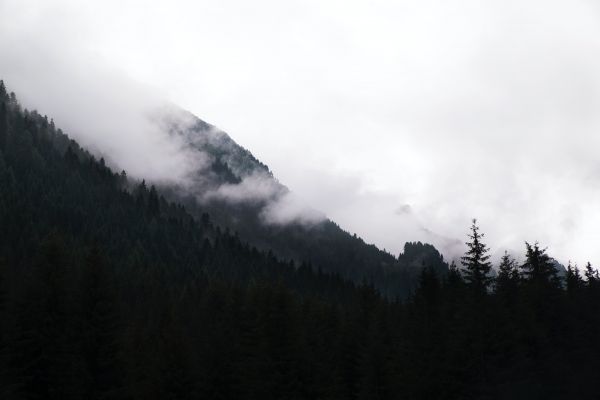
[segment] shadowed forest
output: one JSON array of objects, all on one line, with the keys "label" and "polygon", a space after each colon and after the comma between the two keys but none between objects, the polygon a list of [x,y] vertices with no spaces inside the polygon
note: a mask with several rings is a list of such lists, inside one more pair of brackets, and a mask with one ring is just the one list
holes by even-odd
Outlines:
[{"label": "shadowed forest", "polygon": [[543,246],[526,242],[518,264],[508,253],[493,267],[485,239],[474,221],[467,236],[464,257],[448,268],[423,264],[409,295],[382,293],[367,277],[361,283],[326,271],[326,267],[283,258],[245,243],[238,235],[216,225],[207,213],[196,219],[181,205],[168,201],[155,186],[129,179],[125,172],[116,173],[69,138],[46,117],[22,108],[0,83],[0,398],[7,399],[585,399],[600,396],[600,276],[592,265],[560,271]]}]

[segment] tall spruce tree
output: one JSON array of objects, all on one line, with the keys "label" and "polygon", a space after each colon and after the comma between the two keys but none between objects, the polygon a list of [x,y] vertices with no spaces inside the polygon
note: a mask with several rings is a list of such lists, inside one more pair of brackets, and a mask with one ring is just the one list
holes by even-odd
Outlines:
[{"label": "tall spruce tree", "polygon": [[450,264],[445,280],[445,286],[451,288],[456,289],[462,286],[464,282],[463,283],[463,278],[459,269],[454,260]]},{"label": "tall spruce tree", "polygon": [[567,267],[566,278],[566,285],[567,293],[572,296],[578,292],[582,288],[583,284],[583,280],[577,267],[572,265],[570,261]]},{"label": "tall spruce tree", "polygon": [[5,149],[8,135],[8,112],[6,102],[0,94],[0,151],[3,151]]},{"label": "tall spruce tree", "polygon": [[600,282],[600,278],[599,274],[597,270],[593,268],[590,262],[589,261],[586,265],[584,274],[585,274],[586,279],[588,287],[595,287],[598,283],[599,280]]},{"label": "tall spruce tree", "polygon": [[510,298],[515,294],[518,286],[519,278],[518,268],[516,262],[506,250],[498,267],[498,273],[495,284],[495,289],[497,294],[505,299]]},{"label": "tall spruce tree", "polygon": [[491,283],[493,278],[490,276],[491,264],[489,261],[490,255],[488,254],[489,248],[482,241],[484,234],[479,232],[476,219],[472,219],[471,231],[468,235],[470,241],[466,242],[468,249],[464,256],[460,260],[464,268],[462,270],[465,281],[469,287],[477,291],[485,292]]},{"label": "tall spruce tree", "polygon": [[537,242],[532,245],[526,242],[526,262],[521,266],[522,274],[526,281],[542,286],[560,287],[560,283],[557,271],[551,258],[546,252],[546,248],[540,248]]}]

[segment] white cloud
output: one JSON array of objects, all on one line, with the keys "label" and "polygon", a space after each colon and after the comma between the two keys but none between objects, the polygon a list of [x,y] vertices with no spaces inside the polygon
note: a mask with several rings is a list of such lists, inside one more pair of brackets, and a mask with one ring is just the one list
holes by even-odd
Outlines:
[{"label": "white cloud", "polygon": [[305,201],[292,192],[287,192],[280,197],[275,201],[268,203],[266,207],[261,211],[261,216],[266,223],[271,224],[280,224],[298,223],[311,226],[325,219],[325,215],[319,211],[307,206]]},{"label": "white cloud", "polygon": [[[106,150],[139,173],[185,175],[190,160],[177,158],[179,144],[164,144],[159,136],[136,147],[140,137],[129,136],[139,122],[119,113],[119,109],[149,98],[142,85],[131,91],[128,84],[106,84],[96,79],[112,67],[146,85],[225,130],[272,168],[276,176],[296,193],[348,229],[396,253],[406,240],[427,240],[443,249],[464,238],[471,217],[477,217],[498,255],[506,248],[522,251],[523,240],[540,240],[562,263],[569,259],[600,263],[599,228],[600,169],[596,154],[600,141],[600,9],[594,1],[530,0],[445,2],[440,0],[411,1],[257,1],[250,3],[235,0],[158,2],[137,0],[90,2],[68,1],[0,0],[0,76],[29,103],[55,118],[58,124],[81,136],[82,143]],[[411,212],[397,215],[398,208],[409,203]],[[104,105],[113,98],[118,106]]]},{"label": "white cloud", "polygon": [[308,206],[297,194],[290,192],[265,172],[255,171],[250,175],[243,178],[241,182],[237,183],[222,184],[213,190],[203,191],[199,195],[199,202],[209,202],[215,199],[235,204],[242,203],[249,203],[261,206],[260,216],[266,224],[286,224],[294,222],[310,225],[323,221],[325,217],[322,213]]}]

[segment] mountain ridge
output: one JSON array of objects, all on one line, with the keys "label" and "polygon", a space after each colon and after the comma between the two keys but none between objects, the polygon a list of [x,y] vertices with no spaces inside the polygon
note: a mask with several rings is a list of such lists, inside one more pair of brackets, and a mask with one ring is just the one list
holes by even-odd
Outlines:
[{"label": "mountain ridge", "polygon": [[[442,278],[436,267],[445,269],[443,258],[431,244],[407,243],[396,265],[359,272],[379,272],[388,282],[366,279],[358,285],[336,273],[325,273],[318,265],[281,258],[252,246],[227,229],[213,223],[207,212],[196,218],[180,203],[168,201],[158,187],[114,171],[36,111],[23,110],[0,82],[0,357],[0,394],[6,399],[187,399],[191,398],[298,399],[498,398],[597,399],[600,352],[600,275],[589,263],[584,278],[570,267],[564,280],[556,276],[556,267],[544,248],[527,244],[526,263],[518,266],[507,254],[493,287],[481,286],[454,267]],[[419,282],[409,296],[402,292],[412,273],[419,273]],[[296,230],[300,242],[314,250],[304,231]],[[487,246],[483,243],[473,259],[486,260]],[[355,265],[362,266],[365,254],[355,254]],[[329,249],[335,257],[348,256],[334,247]],[[352,242],[356,237],[342,233],[341,239]]]},{"label": "mountain ridge", "polygon": [[[369,282],[387,296],[403,298],[409,295],[416,284],[419,273],[424,264],[420,262],[413,262],[415,258],[433,260],[442,274],[447,270],[447,265],[435,248],[407,245],[410,252],[415,249],[423,255],[409,260],[404,257],[397,258],[374,245],[365,243],[361,238],[345,231],[334,222],[319,215],[306,213],[304,206],[295,204],[290,190],[278,181],[266,165],[253,156],[251,152],[239,145],[226,133],[190,113],[175,106],[171,105],[151,116],[168,134],[177,138],[185,146],[182,150],[191,154],[201,161],[195,166],[188,182],[184,185],[178,182],[149,182],[155,184],[160,196],[164,196],[165,200],[180,204],[195,218],[202,221],[209,217],[211,223],[240,237],[241,241],[266,252],[272,251],[274,255],[283,260],[292,260],[298,265],[306,263],[326,273],[334,274],[357,283]],[[70,147],[80,147],[71,139],[60,140],[54,144],[64,155]],[[129,189],[134,192],[140,190],[134,180],[127,177]],[[20,108],[13,93],[11,103]],[[53,121],[44,116],[46,123],[53,126]],[[434,258],[427,256],[431,252]],[[291,204],[291,209],[285,209]]]},{"label": "mountain ridge", "polygon": [[[311,263],[327,272],[335,273],[358,282],[365,280],[375,283],[377,287],[391,297],[400,292],[404,296],[408,294],[415,283],[422,264],[413,262],[414,258],[431,261],[439,272],[444,274],[448,267],[440,253],[432,246],[418,246],[408,242],[404,253],[423,253],[418,255],[413,254],[410,260],[406,257],[396,257],[359,237],[344,230],[336,223],[323,215],[310,214],[310,209],[303,204],[297,205],[296,213],[282,222],[269,220],[269,211],[294,195],[285,185],[278,181],[268,167],[226,133],[189,112],[172,105],[171,111],[162,121],[169,134],[183,137],[190,147],[211,157],[212,163],[209,168],[201,168],[192,179],[193,185],[187,187],[187,193],[167,184],[160,185],[170,199],[182,202],[191,213],[197,216],[206,211],[221,225],[239,233],[242,239],[264,250],[270,250],[282,257]],[[216,174],[217,182],[208,185],[208,190],[205,183],[207,169]],[[216,195],[205,195],[212,190]],[[309,213],[308,218],[303,215]],[[193,179],[199,177],[200,181]]]}]

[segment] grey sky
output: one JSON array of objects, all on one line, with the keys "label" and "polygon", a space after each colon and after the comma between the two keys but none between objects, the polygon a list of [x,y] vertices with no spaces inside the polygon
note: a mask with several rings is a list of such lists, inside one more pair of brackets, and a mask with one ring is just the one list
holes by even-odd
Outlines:
[{"label": "grey sky", "polygon": [[600,7],[594,1],[322,1],[85,1],[0,0],[0,74],[25,102],[52,116],[81,142],[109,155],[132,172],[166,179],[190,162],[177,143],[161,143],[162,138],[145,129],[135,113],[162,96],[220,127],[271,167],[277,177],[308,203],[367,240],[396,253],[407,240],[429,241],[450,255],[463,250],[461,245],[471,217],[478,217],[493,249],[499,255],[506,248],[521,252],[523,240],[542,242],[561,261],[600,262],[600,156]]}]

